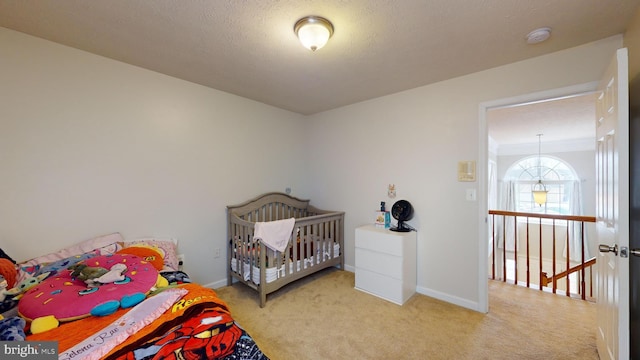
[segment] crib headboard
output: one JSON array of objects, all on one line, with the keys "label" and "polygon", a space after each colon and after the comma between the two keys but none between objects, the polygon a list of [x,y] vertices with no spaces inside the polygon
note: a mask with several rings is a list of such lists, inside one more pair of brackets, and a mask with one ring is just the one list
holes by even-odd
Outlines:
[{"label": "crib headboard", "polygon": [[232,214],[243,220],[253,222],[261,222],[279,220],[290,218],[301,218],[316,215],[323,212],[309,205],[310,200],[303,200],[284,193],[276,192],[269,192],[261,195],[255,198],[240,204],[227,206],[228,214]]}]

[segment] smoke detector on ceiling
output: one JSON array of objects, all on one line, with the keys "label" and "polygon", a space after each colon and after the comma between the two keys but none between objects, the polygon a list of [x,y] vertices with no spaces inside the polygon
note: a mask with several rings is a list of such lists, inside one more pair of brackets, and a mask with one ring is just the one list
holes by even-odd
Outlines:
[{"label": "smoke detector on ceiling", "polygon": [[551,33],[551,28],[549,27],[544,27],[533,30],[526,37],[528,45],[529,44],[536,44],[542,42],[546,40],[550,37]]}]

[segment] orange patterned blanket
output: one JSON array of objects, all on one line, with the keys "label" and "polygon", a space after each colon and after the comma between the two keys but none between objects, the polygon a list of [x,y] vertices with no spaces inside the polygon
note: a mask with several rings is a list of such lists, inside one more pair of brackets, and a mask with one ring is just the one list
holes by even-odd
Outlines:
[{"label": "orange patterned blanket", "polygon": [[[169,306],[167,310],[143,327],[137,329],[117,343],[108,345],[113,332],[112,327],[124,321],[131,309],[121,309],[112,315],[101,317],[89,317],[84,319],[62,324],[58,328],[38,334],[28,336],[27,340],[53,340],[59,342],[60,359],[84,359],[99,358],[122,359],[165,358],[185,358],[216,359],[231,355],[234,351],[251,349],[253,359],[267,359],[259,350],[253,341],[233,320],[226,303],[219,298],[214,290],[195,284],[183,284],[178,287],[187,291],[183,296]],[[239,349],[235,346],[242,336],[245,342]],[[109,347],[96,350],[101,345]],[[139,305],[154,298],[150,297]],[[89,342],[91,346],[85,345]]]}]

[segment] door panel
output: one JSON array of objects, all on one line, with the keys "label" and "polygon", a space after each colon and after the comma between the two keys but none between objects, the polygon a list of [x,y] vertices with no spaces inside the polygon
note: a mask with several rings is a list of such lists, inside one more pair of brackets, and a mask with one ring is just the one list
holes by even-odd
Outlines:
[{"label": "door panel", "polygon": [[[627,49],[619,49],[603,75],[598,87],[600,94],[597,105],[596,134],[596,228],[598,243],[606,249],[621,249],[629,247],[629,125],[628,102],[628,78]],[[601,359],[629,359],[629,260],[619,251],[601,251],[597,258],[596,290],[597,294],[597,347]]]},{"label": "door panel", "polygon": [[[630,111],[629,115],[630,127],[630,229],[630,248],[640,249],[640,74],[635,79],[631,80],[629,90]],[[630,276],[630,339],[640,339],[640,257],[636,256],[629,256]],[[640,359],[640,341],[630,341],[630,358],[635,359]]]}]

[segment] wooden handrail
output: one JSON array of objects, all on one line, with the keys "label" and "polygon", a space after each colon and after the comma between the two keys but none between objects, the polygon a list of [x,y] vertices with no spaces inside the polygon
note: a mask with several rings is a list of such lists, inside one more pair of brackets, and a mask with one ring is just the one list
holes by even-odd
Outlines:
[{"label": "wooden handrail", "polygon": [[562,220],[578,221],[587,222],[595,222],[596,220],[594,216],[565,215],[545,214],[535,213],[519,212],[499,210],[489,210],[489,214],[496,215],[503,215],[519,217],[532,217],[549,219]]},{"label": "wooden handrail", "polygon": [[573,267],[568,270],[563,271],[555,275],[548,277],[547,272],[542,272],[542,278],[543,286],[547,286],[550,283],[556,281],[565,277],[575,272],[582,270],[583,267],[590,267],[596,264],[596,256],[587,261],[583,264],[579,264]]}]

